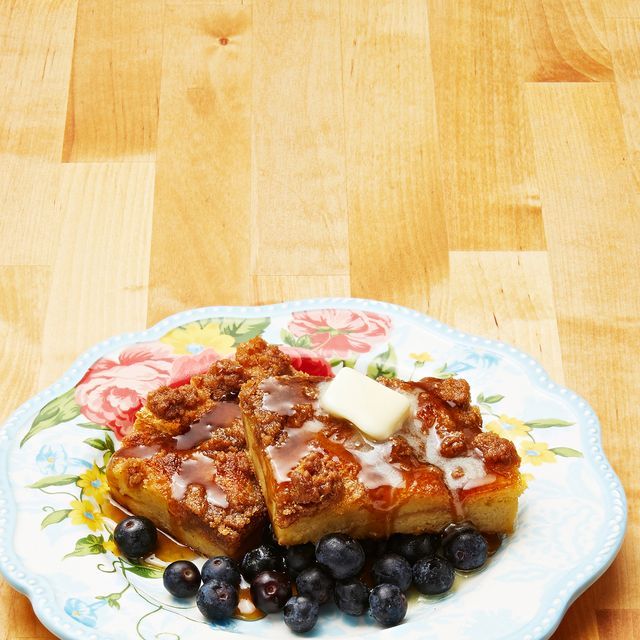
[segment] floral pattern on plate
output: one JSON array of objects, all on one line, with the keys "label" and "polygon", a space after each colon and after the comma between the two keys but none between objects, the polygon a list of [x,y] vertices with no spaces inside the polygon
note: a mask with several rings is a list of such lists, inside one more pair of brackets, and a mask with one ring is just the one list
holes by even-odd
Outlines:
[{"label": "floral pattern on plate", "polygon": [[[315,375],[329,375],[342,366],[355,367],[368,375],[407,378],[464,376],[470,383],[488,429],[514,441],[523,460],[523,469],[532,483],[522,499],[519,528],[483,572],[471,579],[459,578],[454,594],[438,599],[419,598],[424,604],[413,604],[402,630],[389,630],[390,637],[421,637],[428,632],[462,638],[544,638],[552,631],[572,597],[604,570],[620,545],[626,513],[623,493],[598,447],[596,418],[583,400],[552,383],[532,359],[502,344],[462,334],[408,309],[371,301],[340,299],[238,309],[219,308],[195,310],[175,316],[146,331],[112,339],[83,355],[63,380],[19,409],[0,436],[6,443],[7,463],[0,475],[9,503],[9,518],[0,535],[0,567],[14,585],[29,593],[43,622],[64,638],[85,637],[81,629],[96,628],[97,637],[186,637],[205,622],[193,605],[172,599],[161,587],[162,562],[135,563],[119,556],[113,540],[114,518],[103,471],[120,438],[129,430],[147,392],[163,384],[180,385],[218,359],[232,355],[237,345],[257,335],[281,345],[296,367]],[[322,616],[318,634],[336,637],[376,633],[370,620],[353,621],[334,612]],[[216,626],[220,633],[279,638],[284,628],[276,615],[257,622],[232,621]],[[576,553],[568,523],[583,530],[585,553]],[[513,596],[527,588],[537,592],[536,608]],[[487,600],[473,585],[503,596]],[[469,620],[459,621],[459,606],[469,612]],[[565,516],[569,500],[572,505],[572,517]]]}]

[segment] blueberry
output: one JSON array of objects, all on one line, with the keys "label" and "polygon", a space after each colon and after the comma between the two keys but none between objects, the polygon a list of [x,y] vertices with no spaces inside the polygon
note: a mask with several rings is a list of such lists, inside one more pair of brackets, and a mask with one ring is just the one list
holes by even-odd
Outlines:
[{"label": "blueberry", "polygon": [[426,556],[432,556],[436,553],[439,543],[439,536],[436,534],[423,534],[419,535],[403,534],[393,534],[389,540],[387,550],[388,552],[395,553],[405,558],[411,565],[419,559]]},{"label": "blueberry", "polygon": [[372,574],[376,585],[383,584],[393,584],[397,586],[404,592],[408,590],[411,585],[412,577],[412,570],[411,566],[407,560],[398,554],[389,553],[382,556],[372,565]]},{"label": "blueberry", "polygon": [[438,556],[430,558],[426,557],[421,559],[413,565],[413,581],[417,590],[426,595],[435,595],[443,593],[449,590],[453,584],[455,576],[453,568],[446,560]]},{"label": "blueberry", "polygon": [[241,564],[241,572],[245,579],[250,582],[261,572],[270,570],[277,571],[285,571],[285,565],[283,557],[272,547],[266,545],[262,545],[246,553]]},{"label": "blueberry", "polygon": [[274,613],[282,609],[287,601],[292,596],[291,584],[288,576],[282,572],[274,571],[263,571],[254,578],[251,584],[250,591],[254,605],[266,613]]},{"label": "blueberry", "polygon": [[297,596],[289,599],[284,607],[284,622],[291,630],[297,633],[303,633],[312,629],[316,624],[319,614],[319,606],[317,602],[303,596]]},{"label": "blueberry", "polygon": [[268,525],[264,529],[262,535],[261,541],[262,545],[271,547],[277,551],[280,555],[284,555],[287,549],[279,544],[275,535],[272,524],[268,522]]},{"label": "blueberry", "polygon": [[357,616],[363,615],[367,610],[369,602],[369,588],[361,581],[357,579],[352,579],[335,584],[334,595],[336,604],[340,610],[350,615]]},{"label": "blueberry", "polygon": [[114,531],[114,539],[121,552],[126,556],[130,558],[139,558],[147,555],[154,551],[157,545],[157,530],[154,524],[146,517],[130,516],[119,522]]},{"label": "blueberry", "polygon": [[387,548],[387,539],[361,539],[359,541],[364,551],[366,556],[372,558],[376,558],[382,555],[386,552]]},{"label": "blueberry", "polygon": [[369,605],[371,614],[376,621],[383,626],[388,627],[394,626],[400,623],[406,614],[407,608],[407,600],[405,595],[396,585],[388,584],[380,584],[372,589],[369,599]]},{"label": "blueberry", "polygon": [[287,565],[290,575],[295,578],[299,573],[315,564],[315,549],[313,544],[309,543],[289,547],[286,552],[286,557]]},{"label": "blueberry", "polygon": [[201,580],[200,572],[196,566],[191,561],[174,561],[165,568],[163,575],[163,583],[166,590],[174,596],[180,598],[192,597],[196,595],[200,586]]},{"label": "blueberry", "polygon": [[478,531],[467,531],[454,536],[443,545],[443,551],[445,556],[454,567],[464,571],[468,571],[476,569],[482,566],[486,562],[488,554],[488,545],[486,540]]},{"label": "blueberry", "polygon": [[324,604],[330,600],[333,594],[334,582],[333,578],[324,570],[319,567],[315,566],[302,571],[296,578],[296,586],[299,594],[315,601],[320,605]]},{"label": "blueberry", "polygon": [[213,579],[230,584],[238,588],[240,584],[241,576],[238,564],[235,560],[227,556],[216,556],[207,560],[202,567],[202,581],[206,582]]},{"label": "blueberry", "polygon": [[362,570],[365,560],[365,556],[363,548],[358,542],[348,535],[340,533],[326,535],[320,539],[316,546],[316,558],[319,563],[326,567],[334,578],[339,579],[347,579],[355,576]]},{"label": "blueberry", "polygon": [[453,538],[461,533],[478,531],[471,521],[463,521],[461,522],[455,522],[451,523],[444,528],[441,533],[441,537],[442,545],[448,544]]},{"label": "blueberry", "polygon": [[221,620],[230,617],[234,612],[238,604],[239,598],[238,591],[233,585],[215,580],[210,580],[202,585],[199,590],[196,597],[196,604],[201,613],[209,620]]}]

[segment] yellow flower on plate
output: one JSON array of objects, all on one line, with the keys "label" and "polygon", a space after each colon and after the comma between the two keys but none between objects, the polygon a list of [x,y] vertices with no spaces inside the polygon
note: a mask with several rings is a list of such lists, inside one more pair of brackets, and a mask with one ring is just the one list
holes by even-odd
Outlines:
[{"label": "yellow flower on plate", "polygon": [[514,441],[520,437],[526,436],[531,429],[531,428],[519,419],[504,415],[500,415],[497,421],[493,421],[486,425],[486,429],[493,432],[502,437]]},{"label": "yellow flower on plate", "polygon": [[538,466],[544,463],[556,463],[556,454],[548,448],[548,444],[541,442],[523,442],[519,448],[518,452],[522,459],[523,463],[529,463]]},{"label": "yellow flower on plate", "polygon": [[110,552],[114,555],[119,556],[120,552],[115,542],[111,536],[109,539],[104,542],[104,549]]},{"label": "yellow flower on plate", "polygon": [[233,346],[235,341],[233,337],[220,332],[219,324],[211,321],[203,326],[198,322],[194,322],[182,326],[172,330],[159,340],[173,347],[177,353],[197,355],[206,349],[212,348],[219,354],[223,356],[231,354],[234,350]]},{"label": "yellow flower on plate", "polygon": [[84,494],[95,499],[99,504],[105,499],[108,492],[108,487],[105,474],[94,463],[92,468],[81,474],[77,483],[78,486],[83,489]]},{"label": "yellow flower on plate", "polygon": [[94,503],[88,500],[73,500],[70,504],[72,509],[69,516],[73,524],[84,525],[94,532],[100,530],[103,524],[103,515]]},{"label": "yellow flower on plate", "polygon": [[423,363],[434,360],[428,352],[421,352],[419,353],[410,353],[408,356],[418,363],[425,364]]}]

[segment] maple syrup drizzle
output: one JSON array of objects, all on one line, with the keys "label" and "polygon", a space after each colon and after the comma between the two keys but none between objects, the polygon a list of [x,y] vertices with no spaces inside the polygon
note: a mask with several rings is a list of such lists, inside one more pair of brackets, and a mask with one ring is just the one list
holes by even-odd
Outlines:
[{"label": "maple syrup drizzle", "polygon": [[207,500],[210,505],[224,508],[228,507],[228,502],[225,493],[215,480],[216,474],[215,462],[210,458],[202,453],[196,452],[192,457],[183,459],[181,465],[180,471],[176,473],[172,476],[172,497],[178,501],[184,498],[190,484],[197,484],[205,488]]},{"label": "maple syrup drizzle", "polygon": [[160,451],[160,447],[157,445],[133,445],[135,446],[125,447],[116,451],[115,456],[123,458],[128,458],[147,459],[152,457]]},{"label": "maple syrup drizzle", "polygon": [[[440,450],[441,436],[447,432],[434,420],[429,420],[420,401],[421,391],[429,393],[427,401],[437,405],[448,413],[457,427],[458,423],[455,413],[460,408],[454,401],[444,401],[435,395],[435,387],[442,380],[427,378],[414,383],[415,391],[406,392],[413,404],[412,415],[397,433],[409,446],[417,461],[408,466],[393,460],[393,440],[378,442],[364,438],[360,431],[348,422],[333,420],[331,427],[314,419],[308,420],[299,428],[286,428],[287,437],[282,443],[267,447],[276,482],[283,483],[290,481],[289,474],[303,458],[316,448],[327,450],[330,454],[358,465],[358,479],[368,492],[372,507],[389,521],[387,528],[391,527],[392,511],[400,504],[403,489],[412,482],[424,480],[425,464],[435,475],[439,473],[451,496],[453,512],[457,518],[463,518],[461,492],[475,489],[494,482],[497,476],[487,472],[482,456],[476,450],[457,457],[442,457]],[[297,405],[310,404],[317,410],[318,382],[282,383],[269,377],[260,385],[263,392],[262,407],[285,416],[295,416]],[[460,425],[460,429],[468,442],[481,431],[481,427]],[[429,427],[425,436],[425,419]]]},{"label": "maple syrup drizzle", "polygon": [[201,416],[198,420],[191,424],[185,433],[172,438],[175,444],[175,449],[180,450],[191,449],[202,443],[210,438],[212,433],[216,428],[225,427],[231,425],[236,419],[240,418],[240,409],[238,403],[227,401],[220,401],[212,409]]},{"label": "maple syrup drizzle", "polygon": [[251,597],[249,584],[242,577],[242,579],[239,591],[239,600],[238,605],[232,617],[238,619],[248,621],[255,621],[263,618],[267,615],[256,607],[253,602]]},{"label": "maple syrup drizzle", "polygon": [[501,545],[504,538],[502,534],[493,533],[483,534],[488,544],[488,555],[491,556],[495,554],[499,549]]},{"label": "maple syrup drizzle", "polygon": [[267,378],[261,383],[259,388],[263,391],[262,404],[262,408],[282,415],[291,416],[296,413],[295,405],[310,404],[317,405],[317,398],[307,395],[308,384],[304,381],[300,383],[292,379],[288,384],[282,384],[274,378]]},{"label": "maple syrup drizzle", "polygon": [[312,450],[311,443],[324,426],[319,420],[307,420],[300,428],[292,428],[286,429],[287,437],[285,441],[277,445],[273,445],[266,447],[266,452],[270,460],[276,481],[279,483],[285,483],[290,481],[289,474],[306,455]]}]

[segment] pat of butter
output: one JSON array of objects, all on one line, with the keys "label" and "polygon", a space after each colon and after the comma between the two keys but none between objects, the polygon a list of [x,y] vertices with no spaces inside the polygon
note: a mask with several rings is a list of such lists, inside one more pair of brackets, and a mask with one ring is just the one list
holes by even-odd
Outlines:
[{"label": "pat of butter", "polygon": [[331,415],[349,420],[368,436],[376,440],[385,440],[395,433],[402,425],[408,414],[411,406],[406,396],[381,384],[353,369],[345,367],[341,369],[319,397],[319,406]]}]

